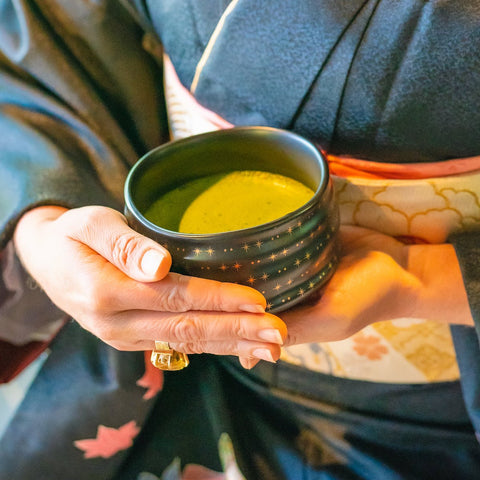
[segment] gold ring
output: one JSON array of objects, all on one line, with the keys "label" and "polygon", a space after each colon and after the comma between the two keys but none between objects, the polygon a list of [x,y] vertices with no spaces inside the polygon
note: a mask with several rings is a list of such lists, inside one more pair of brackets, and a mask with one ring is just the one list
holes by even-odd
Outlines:
[{"label": "gold ring", "polygon": [[151,363],[157,368],[162,370],[171,371],[180,370],[188,366],[189,362],[188,356],[184,353],[179,352],[171,348],[168,342],[162,341],[155,341],[155,348],[152,352],[151,359]]}]

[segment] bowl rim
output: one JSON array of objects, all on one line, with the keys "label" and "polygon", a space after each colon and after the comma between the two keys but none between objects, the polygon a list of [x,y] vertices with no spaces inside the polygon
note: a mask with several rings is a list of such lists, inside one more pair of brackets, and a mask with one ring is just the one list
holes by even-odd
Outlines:
[{"label": "bowl rim", "polygon": [[[299,134],[291,131],[274,127],[262,126],[237,126],[232,128],[210,131],[178,139],[173,139],[150,150],[140,157],[128,172],[124,186],[124,198],[125,206],[136,220],[144,224],[151,230],[166,237],[174,239],[193,240],[212,240],[227,239],[237,236],[239,232],[246,234],[260,233],[267,230],[273,229],[284,223],[287,216],[291,222],[314,208],[323,195],[330,181],[330,175],[327,161],[323,153],[311,141]],[[288,136],[303,144],[316,154],[320,168],[322,178],[313,196],[304,204],[298,208],[274,220],[247,228],[214,233],[199,234],[178,232],[161,227],[148,220],[133,203],[131,194],[132,182],[138,171],[144,168],[145,163],[155,156],[156,152],[169,148],[173,144],[180,146],[191,142],[203,137],[230,135],[234,132],[244,133],[261,132],[271,132]]]}]

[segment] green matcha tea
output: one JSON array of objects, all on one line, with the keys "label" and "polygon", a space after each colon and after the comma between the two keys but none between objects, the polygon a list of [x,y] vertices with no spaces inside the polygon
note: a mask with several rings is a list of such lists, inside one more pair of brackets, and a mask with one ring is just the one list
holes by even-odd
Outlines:
[{"label": "green matcha tea", "polygon": [[315,193],[302,183],[282,175],[260,171],[235,171],[200,178],[186,183],[166,193],[153,203],[144,216],[153,223],[169,230],[185,233],[202,234],[223,232],[253,227],[279,218],[305,204]]}]

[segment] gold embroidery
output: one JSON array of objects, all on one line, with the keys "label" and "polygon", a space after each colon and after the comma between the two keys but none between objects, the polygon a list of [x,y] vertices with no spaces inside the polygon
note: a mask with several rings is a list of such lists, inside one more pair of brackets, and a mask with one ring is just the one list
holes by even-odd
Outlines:
[{"label": "gold embroidery", "polygon": [[480,172],[468,174],[428,180],[381,180],[349,179],[335,177],[336,192],[337,200],[340,206],[342,222],[376,229],[390,235],[399,236],[413,236],[432,243],[443,243],[451,232],[460,230],[480,221],[480,200],[476,191],[480,182]]}]

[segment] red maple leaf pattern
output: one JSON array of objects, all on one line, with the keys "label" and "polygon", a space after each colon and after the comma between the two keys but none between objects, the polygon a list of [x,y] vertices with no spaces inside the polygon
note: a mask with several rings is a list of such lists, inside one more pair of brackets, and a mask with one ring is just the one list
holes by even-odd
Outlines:
[{"label": "red maple leaf pattern", "polygon": [[147,390],[143,397],[144,400],[148,400],[156,396],[158,392],[162,390],[163,386],[164,377],[162,371],[157,368],[152,364],[150,360],[151,352],[145,352],[145,371],[143,376],[138,380],[135,384],[141,387],[147,388]]},{"label": "red maple leaf pattern", "polygon": [[140,430],[135,421],[132,420],[117,429],[99,425],[96,438],[79,440],[73,442],[76,447],[84,452],[84,458],[87,459],[101,457],[106,459],[111,457],[119,451],[127,449],[133,445],[133,440]]}]

